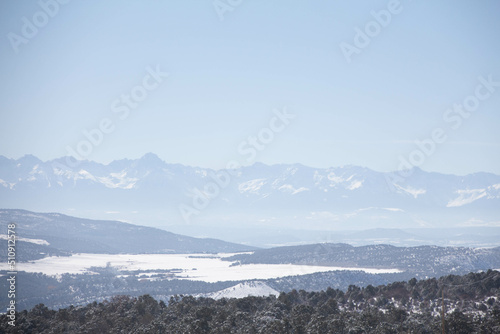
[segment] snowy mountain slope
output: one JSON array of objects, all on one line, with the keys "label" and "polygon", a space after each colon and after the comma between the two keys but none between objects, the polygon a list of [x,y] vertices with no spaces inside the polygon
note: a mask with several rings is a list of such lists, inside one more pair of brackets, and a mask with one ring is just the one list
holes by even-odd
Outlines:
[{"label": "snowy mountain slope", "polygon": [[75,161],[66,157],[44,162],[33,156],[28,155],[16,160],[0,156],[0,206],[7,208],[23,208],[31,210],[69,213],[74,210],[86,216],[102,218],[107,216],[128,221],[149,221],[152,225],[165,222],[231,223],[237,221],[244,225],[251,225],[258,222],[291,227],[338,228],[369,228],[436,227],[500,225],[500,176],[488,173],[479,173],[462,176],[428,173],[415,167],[405,178],[397,173],[380,173],[367,168],[352,166],[335,167],[324,169],[312,168],[298,164],[270,166],[258,163],[228,172],[166,163],[150,152],[139,159],[114,161],[106,165],[88,161]]},{"label": "snowy mountain slope", "polygon": [[236,285],[222,290],[204,295],[204,297],[216,299],[229,298],[243,298],[249,296],[266,296],[273,295],[278,296],[280,293],[263,282],[257,281],[246,282],[240,283]]},{"label": "snowy mountain slope", "polygon": [[[134,225],[116,221],[104,221],[85,219],[68,216],[57,213],[38,213],[22,210],[0,209],[0,222],[3,227],[9,224],[15,224],[15,231],[19,242],[30,243],[33,249],[30,254],[22,254],[30,260],[37,259],[51,254],[60,255],[59,253],[105,253],[109,254],[126,253],[130,254],[153,253],[210,253],[248,251],[256,248],[212,239],[205,239],[188,237],[149,227]],[[0,238],[0,244],[6,244],[6,239]],[[6,250],[7,246],[1,249]]]}]

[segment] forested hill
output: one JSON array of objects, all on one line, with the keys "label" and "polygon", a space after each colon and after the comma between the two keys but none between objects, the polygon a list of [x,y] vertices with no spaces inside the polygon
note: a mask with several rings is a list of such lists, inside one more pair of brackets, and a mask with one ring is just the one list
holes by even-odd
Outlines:
[{"label": "forested hill", "polygon": [[[0,209],[0,223],[5,224],[15,223],[20,245],[17,261],[30,261],[40,259],[51,255],[56,256],[70,255],[72,253],[87,253],[116,254],[120,253],[137,254],[153,253],[157,254],[188,253],[210,253],[252,251],[256,248],[215,239],[203,238],[196,238],[172,233],[161,229],[131,224],[118,221],[85,219],[65,215],[58,213],[40,213],[16,209]],[[0,256],[6,256],[7,242],[0,239]]]},{"label": "forested hill", "polygon": [[347,267],[382,268],[396,268],[406,272],[403,279],[437,277],[451,274],[460,275],[476,271],[500,268],[500,247],[492,248],[441,247],[435,246],[399,247],[388,245],[372,245],[356,247],[347,244],[335,243],[323,243],[307,245],[279,247],[268,249],[261,249],[249,254],[239,254],[223,259],[227,261],[236,261],[240,264],[262,263],[269,264],[302,264]]},{"label": "forested hill", "polygon": [[16,327],[8,326],[8,318],[4,315],[0,317],[0,332],[11,333],[403,333],[441,333],[441,297],[444,289],[445,320],[446,333],[500,333],[500,272],[491,270],[482,273],[473,273],[463,276],[451,276],[419,281],[413,279],[408,282],[398,282],[383,286],[360,288],[352,285],[345,291],[329,289],[320,292],[292,291],[278,296],[215,300],[208,298],[173,296],[168,302],[158,301],[147,295],[136,298],[118,296],[102,303],[93,303],[83,307],[71,307],[54,311],[41,304],[28,311],[16,313]]}]

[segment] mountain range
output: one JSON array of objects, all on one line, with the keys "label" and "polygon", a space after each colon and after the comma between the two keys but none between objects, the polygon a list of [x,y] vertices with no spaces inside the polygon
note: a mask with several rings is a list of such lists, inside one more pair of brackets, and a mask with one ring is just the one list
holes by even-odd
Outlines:
[{"label": "mountain range", "polygon": [[477,173],[463,176],[434,173],[415,168],[402,172],[378,172],[364,167],[348,166],[320,169],[297,164],[267,165],[260,163],[228,170],[217,170],[166,163],[151,152],[138,159],[124,159],[105,164],[89,161],[77,161],[69,156],[44,162],[31,154],[15,160],[0,156],[0,207],[70,214],[92,218],[118,220],[165,228],[176,226],[207,228],[280,228],[310,230],[333,230],[346,229],[435,227],[500,226],[500,176],[489,173]]}]

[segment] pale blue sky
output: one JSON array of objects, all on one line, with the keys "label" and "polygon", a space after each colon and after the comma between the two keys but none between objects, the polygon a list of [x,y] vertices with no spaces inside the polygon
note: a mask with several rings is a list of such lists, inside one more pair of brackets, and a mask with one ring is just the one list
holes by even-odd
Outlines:
[{"label": "pale blue sky", "polygon": [[[1,1],[0,6],[0,60],[2,97],[0,101],[0,154],[12,158],[33,154],[44,160],[68,155],[67,146],[75,148],[85,138],[81,131],[98,127],[101,119],[110,118],[115,127],[85,158],[105,163],[119,158],[137,158],[152,151],[168,162],[220,169],[231,159],[246,162],[237,150],[240,143],[269,124],[273,109],[286,107],[296,117],[255,159],[265,163],[299,163],[316,167],[324,167],[355,164],[381,171],[397,170],[400,156],[408,157],[417,148],[413,140],[429,138],[434,128],[442,127],[448,137],[420,166],[423,170],[460,174],[484,171],[500,174],[500,86],[455,130],[442,118],[448,108],[474,94],[480,76],[500,81],[500,3],[496,1],[400,1],[401,10],[348,64],[339,46],[342,42],[353,44],[356,26],[363,29],[373,18],[369,12],[387,9],[389,1],[352,2],[341,1],[244,0],[220,20],[211,0],[147,1],[73,1],[60,6],[56,14],[15,52],[9,40],[9,32],[22,36],[23,16],[31,22],[41,8],[37,1]],[[142,82],[147,67],[158,66],[170,75],[123,121],[111,109],[112,102]]]}]

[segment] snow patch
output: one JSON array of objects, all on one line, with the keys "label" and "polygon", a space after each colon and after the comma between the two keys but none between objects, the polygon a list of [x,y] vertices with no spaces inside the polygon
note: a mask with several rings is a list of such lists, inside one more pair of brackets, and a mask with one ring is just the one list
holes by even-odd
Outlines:
[{"label": "snow patch", "polygon": [[248,192],[258,194],[258,192],[266,182],[266,179],[253,179],[255,180],[250,180],[242,183],[238,185],[238,189],[240,193],[243,193]]},{"label": "snow patch", "polygon": [[448,202],[447,207],[459,207],[464,205],[469,204],[487,195],[485,189],[470,189],[472,190],[466,189],[468,190],[459,190],[455,192],[460,196]]},{"label": "snow patch", "polygon": [[362,181],[357,180],[353,181],[350,185],[346,187],[349,190],[353,190],[357,189],[361,187],[363,183],[363,181]]},{"label": "snow patch", "polygon": [[345,180],[342,177],[338,176],[336,176],[334,172],[330,172],[327,177],[332,183],[331,186],[335,186],[334,185],[342,182]]},{"label": "snow patch", "polygon": [[416,189],[409,186],[406,188],[403,187],[397,184],[394,184],[395,187],[411,195],[416,199],[419,195],[422,195],[426,193],[426,190],[424,189]]},{"label": "snow patch", "polygon": [[98,180],[108,188],[133,189],[136,183],[139,179],[137,178],[130,178],[126,176],[126,172],[124,171],[120,173],[110,173],[110,177],[97,177]]},{"label": "snow patch", "polygon": [[307,191],[310,189],[303,187],[301,187],[297,189],[293,187],[293,186],[289,184],[287,184],[280,186],[278,189],[285,192],[289,192],[290,194],[294,195],[303,191]]},{"label": "snow patch", "polygon": [[[15,241],[20,241],[27,242],[40,245],[50,245],[50,243],[45,240],[41,239],[32,239],[28,238],[16,237]],[[9,239],[7,235],[3,234],[0,234],[0,239],[7,240]]]},{"label": "snow patch", "polygon": [[15,184],[16,183],[9,183],[1,179],[0,180],[0,185],[4,186],[6,188],[13,189],[13,188]]},{"label": "snow patch", "polygon": [[203,295],[206,297],[215,299],[230,298],[242,298],[250,296],[265,296],[274,295],[278,296],[279,292],[273,289],[264,283],[257,281],[255,282],[246,282],[238,284],[232,287],[215,292]]}]

